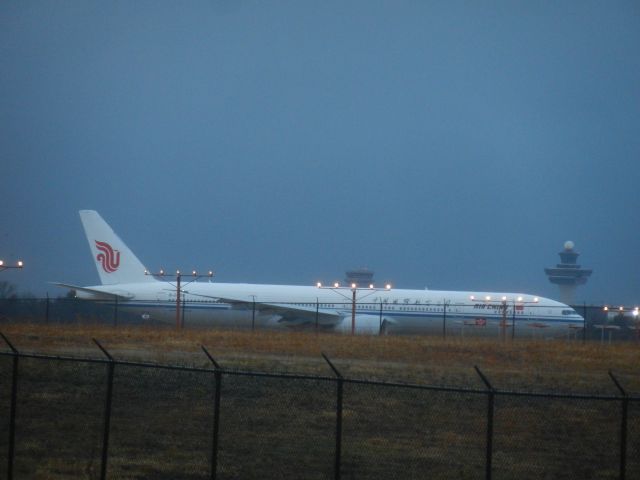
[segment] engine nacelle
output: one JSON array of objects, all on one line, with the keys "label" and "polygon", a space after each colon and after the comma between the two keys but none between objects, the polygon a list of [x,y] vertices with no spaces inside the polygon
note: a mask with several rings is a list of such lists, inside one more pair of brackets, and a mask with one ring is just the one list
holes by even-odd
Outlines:
[{"label": "engine nacelle", "polygon": [[[353,333],[361,335],[378,335],[385,333],[386,320],[383,316],[382,323],[379,315],[356,315],[354,324]],[[351,316],[347,316],[343,320],[336,328],[336,331],[343,333],[352,333],[352,320]]]}]

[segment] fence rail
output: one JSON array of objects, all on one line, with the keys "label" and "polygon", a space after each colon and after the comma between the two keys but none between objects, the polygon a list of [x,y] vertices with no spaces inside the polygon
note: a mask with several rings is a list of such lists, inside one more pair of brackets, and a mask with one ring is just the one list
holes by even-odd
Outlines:
[{"label": "fence rail", "polygon": [[0,352],[0,415],[3,422],[0,459],[6,465],[7,478],[213,478],[453,478],[640,478],[640,396],[628,391],[624,381],[609,371],[614,395],[598,395],[512,391],[496,389],[487,373],[475,366],[482,389],[367,380],[344,376],[335,362],[323,353],[327,366],[327,376],[225,369],[203,346],[204,368],[118,360],[96,340],[103,358],[82,358],[21,352],[1,333],[8,349]]}]

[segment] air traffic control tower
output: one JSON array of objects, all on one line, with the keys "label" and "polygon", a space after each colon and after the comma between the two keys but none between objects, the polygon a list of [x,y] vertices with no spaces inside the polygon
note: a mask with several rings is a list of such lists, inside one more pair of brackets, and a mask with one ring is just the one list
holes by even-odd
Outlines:
[{"label": "air traffic control tower", "polygon": [[575,244],[571,241],[567,241],[564,245],[564,250],[559,253],[561,259],[561,263],[557,264],[555,268],[545,268],[545,272],[548,277],[550,282],[559,286],[560,292],[560,301],[568,305],[573,305],[576,286],[585,284],[592,271],[591,269],[584,269],[577,263],[578,253],[574,251]]},{"label": "air traffic control tower", "polygon": [[374,272],[365,267],[356,269],[350,270],[346,272],[346,277],[345,281],[347,285],[351,285],[355,284],[359,288],[364,288],[368,287],[374,283],[373,280]]}]

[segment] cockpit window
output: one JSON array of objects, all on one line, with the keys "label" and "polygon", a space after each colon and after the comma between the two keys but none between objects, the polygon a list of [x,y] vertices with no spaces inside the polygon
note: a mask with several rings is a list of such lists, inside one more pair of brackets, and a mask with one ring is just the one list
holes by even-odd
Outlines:
[{"label": "cockpit window", "polygon": [[576,312],[573,310],[563,310],[562,313],[562,315],[576,315]]}]

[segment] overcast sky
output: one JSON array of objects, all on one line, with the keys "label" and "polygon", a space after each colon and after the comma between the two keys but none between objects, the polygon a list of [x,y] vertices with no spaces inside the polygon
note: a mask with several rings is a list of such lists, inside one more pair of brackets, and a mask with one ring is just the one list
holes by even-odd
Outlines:
[{"label": "overcast sky", "polygon": [[9,263],[24,258],[25,270],[1,272],[0,280],[14,282],[21,293],[60,295],[66,292],[47,283],[54,280],[89,286],[99,282],[77,212],[81,209],[97,209],[150,269],[215,269],[220,282],[308,284],[343,279],[346,268],[368,266],[378,280],[409,288],[518,291],[558,298],[542,269],[557,263],[564,241],[574,240],[581,264],[595,270],[588,284],[577,292],[576,301],[634,304],[640,301],[640,4],[636,1],[540,1],[468,2],[446,1],[249,1],[40,1],[0,2],[0,155],[2,170],[0,257]]}]

